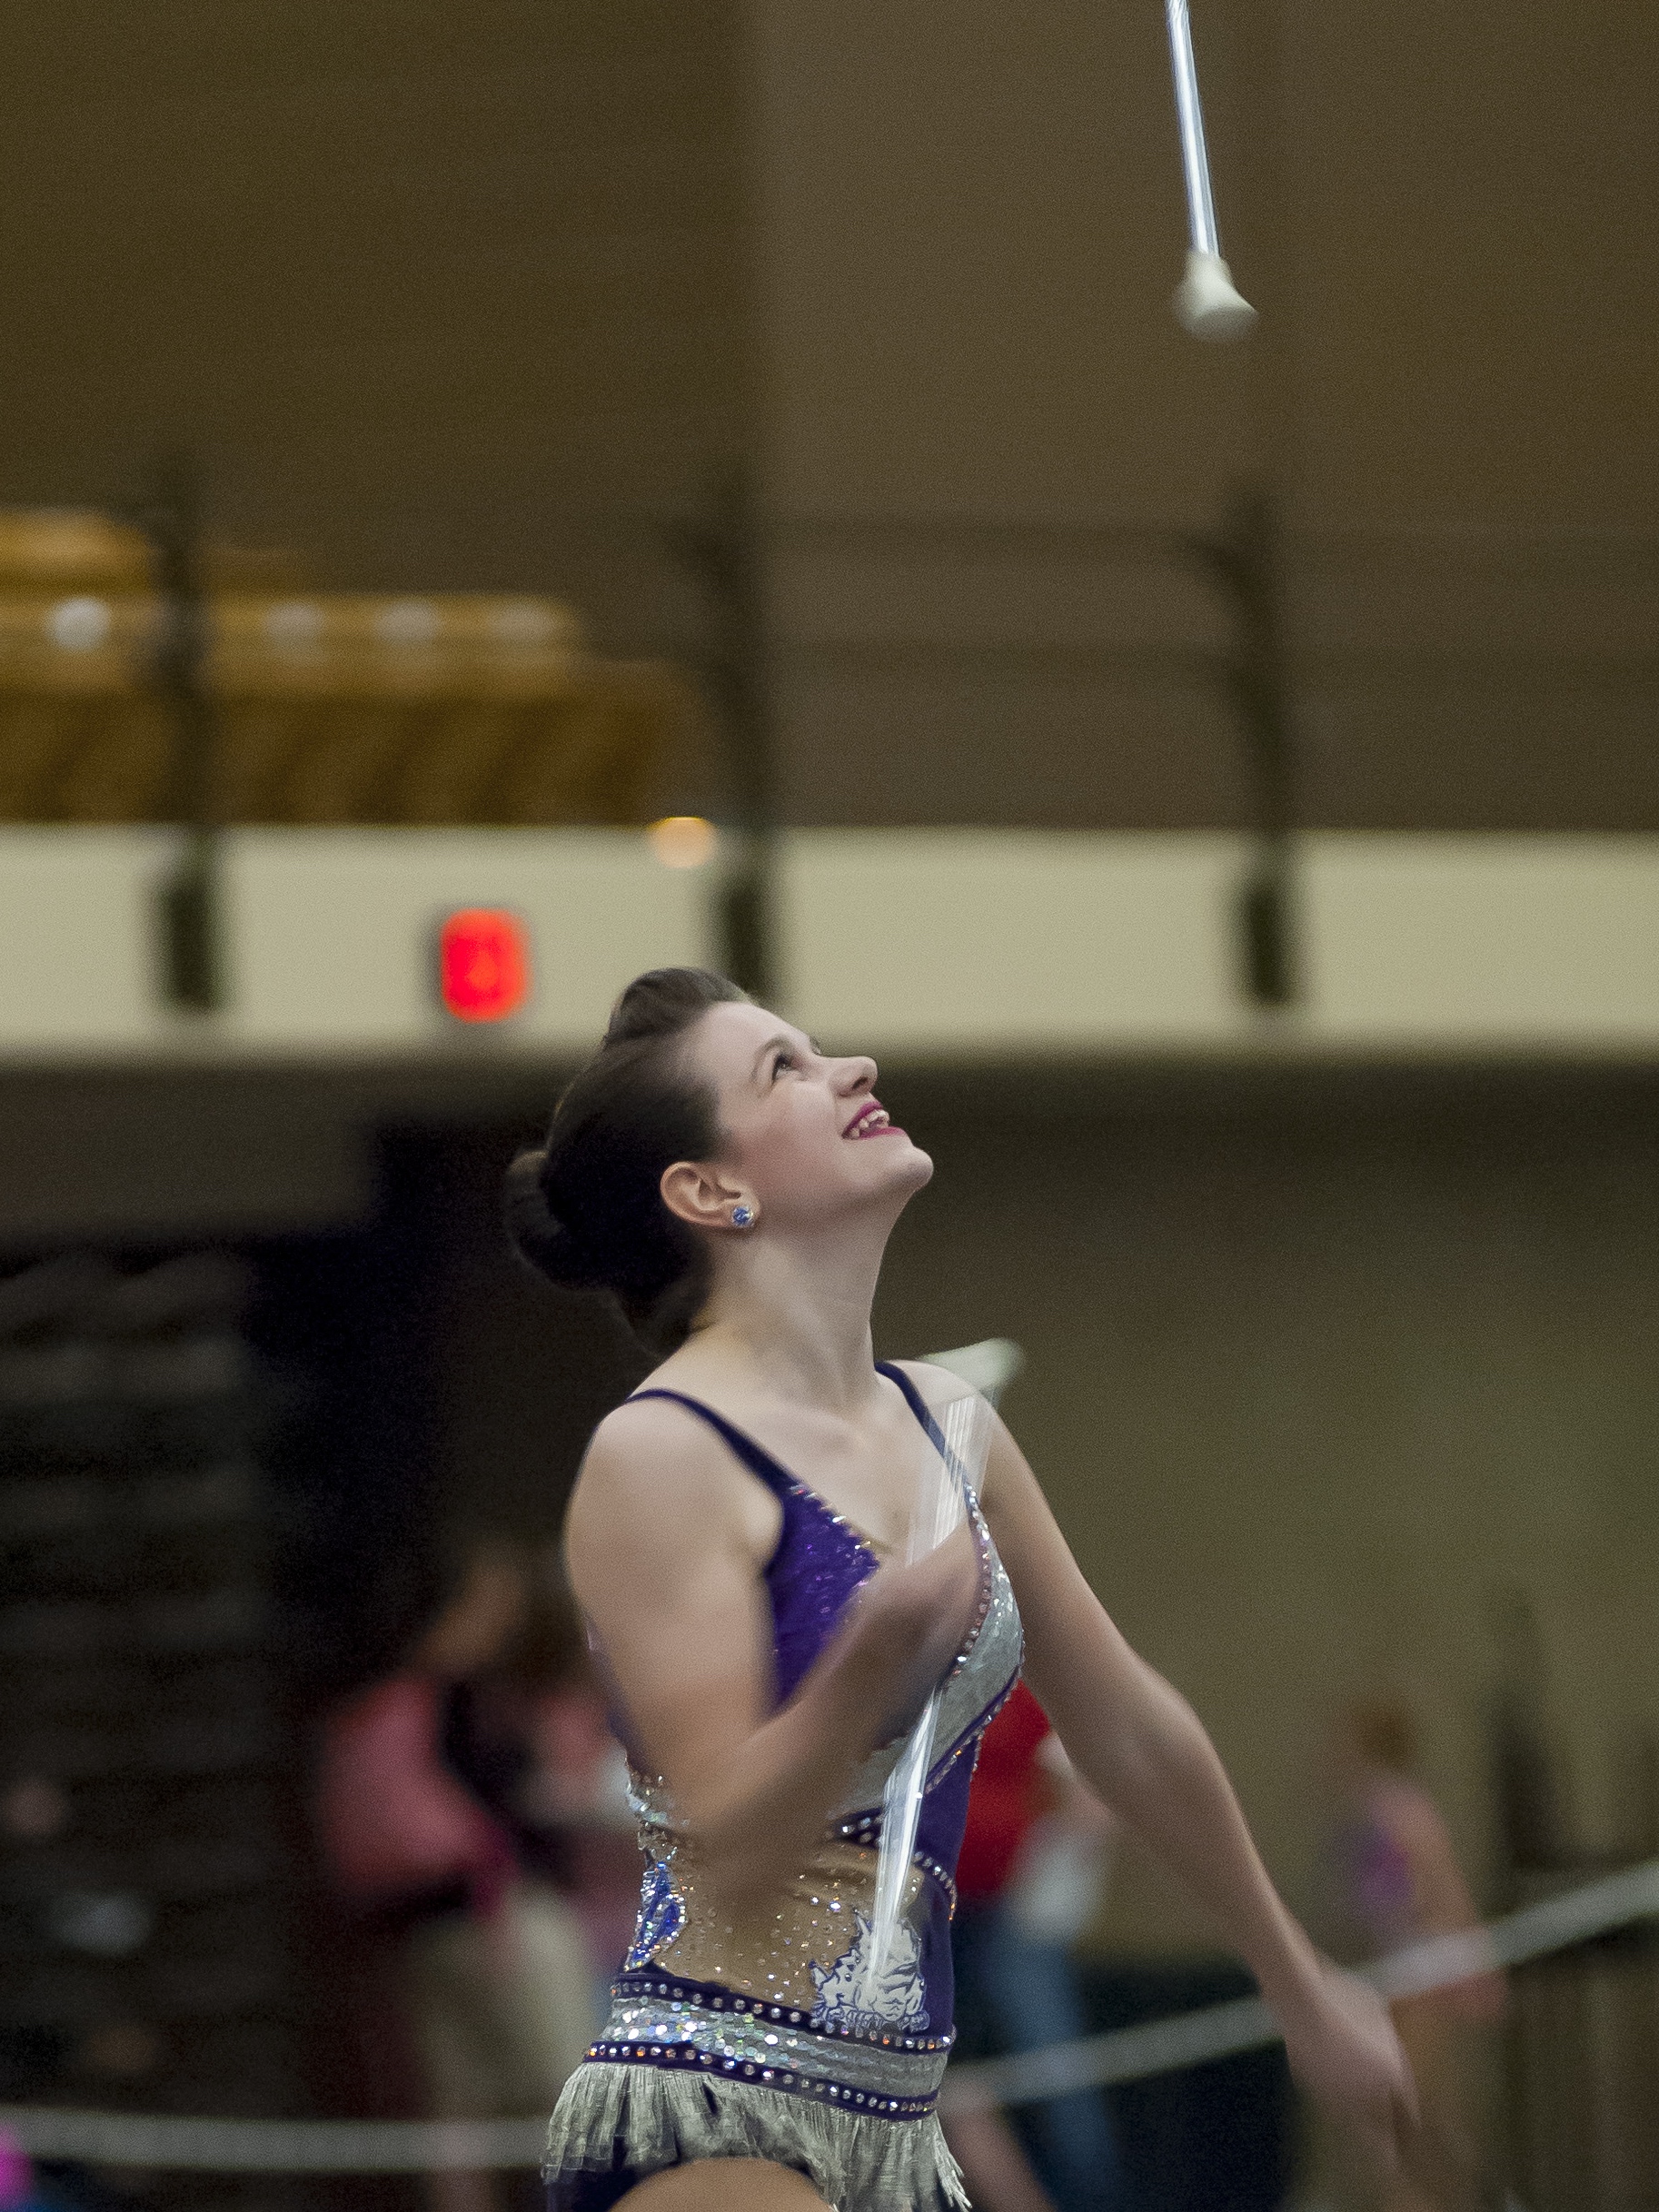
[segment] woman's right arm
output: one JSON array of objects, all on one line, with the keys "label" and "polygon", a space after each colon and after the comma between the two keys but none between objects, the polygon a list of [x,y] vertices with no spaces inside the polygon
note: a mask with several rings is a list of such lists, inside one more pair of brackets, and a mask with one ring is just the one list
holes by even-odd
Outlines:
[{"label": "woman's right arm", "polygon": [[785,1707],[772,1711],[771,1622],[762,1574],[779,1527],[777,1503],[683,1414],[656,1402],[620,1408],[597,1432],[571,1499],[565,1543],[573,1590],[598,1636],[640,1751],[664,1778],[680,1818],[700,1844],[710,1878],[737,1901],[797,1867],[820,1835],[861,1759],[909,1719],[964,1636],[977,1599],[978,1560],[965,1531],[916,1567],[885,1567],[865,1585],[839,1632]]}]

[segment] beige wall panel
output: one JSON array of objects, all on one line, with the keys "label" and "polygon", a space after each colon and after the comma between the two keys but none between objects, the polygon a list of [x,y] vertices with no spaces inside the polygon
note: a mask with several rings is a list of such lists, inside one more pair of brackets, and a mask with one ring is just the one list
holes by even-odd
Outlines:
[{"label": "beige wall panel", "polygon": [[[601,1032],[614,997],[633,976],[656,965],[709,961],[712,917],[708,872],[662,867],[641,833],[623,830],[275,828],[232,830],[224,837],[217,898],[226,1003],[205,1017],[172,1009],[161,1002],[156,896],[178,849],[176,832],[9,827],[0,838],[0,932],[20,953],[0,974],[0,1056],[15,1066],[103,1059],[234,1065],[248,1058],[373,1065],[381,1055],[462,1066],[589,1048]],[[436,1000],[436,934],[446,914],[479,906],[510,908],[530,934],[532,986],[522,1012],[496,1028],[472,1027],[451,1019]]]},{"label": "beige wall panel", "polygon": [[0,1036],[6,1056],[62,1051],[76,1056],[94,1038],[96,1051],[140,1053],[156,1042],[158,1024],[155,901],[178,849],[174,833],[163,829],[52,827],[35,830],[9,824],[0,837],[0,940],[7,949],[0,967]]},{"label": "beige wall panel", "polygon": [[226,932],[237,963],[234,996],[221,1024],[224,1047],[357,1054],[382,1051],[492,1051],[495,1039],[452,1021],[434,1002],[435,933],[446,912],[471,906],[506,907],[523,918],[531,940],[534,978],[523,1013],[494,1034],[509,1048],[585,1050],[599,1037],[615,997],[633,976],[655,966],[709,959],[706,887],[698,873],[662,868],[638,833],[621,831],[276,829],[233,832],[228,872]]},{"label": "beige wall panel", "polygon": [[1217,837],[1073,838],[1031,832],[997,834],[800,832],[786,847],[779,880],[783,972],[791,1009],[802,1022],[848,1047],[909,1054],[1097,1049],[1109,1037],[1115,1049],[1240,1042],[1249,1018],[1235,987],[1228,898],[1244,858],[1238,839]]},{"label": "beige wall panel", "polygon": [[[1237,900],[1254,858],[1248,838],[1221,834],[887,828],[792,831],[778,848],[773,884],[783,1004],[836,1042],[935,1064],[1006,1055],[1125,1063],[1151,1052],[1238,1060],[1604,1057],[1651,1062],[1659,1049],[1659,839],[1321,835],[1299,841],[1291,888],[1299,999],[1283,1011],[1260,1010],[1245,997]],[[0,982],[0,1056],[14,1064],[181,1057],[232,1066],[243,1060],[500,1062],[588,1048],[629,978],[654,965],[718,959],[720,865],[669,869],[641,833],[616,830],[270,828],[226,834],[219,893],[227,1004],[205,1019],[170,1011],[159,999],[156,892],[176,848],[174,832],[53,826],[0,835],[0,927],[15,954]],[[534,987],[523,1011],[487,1036],[454,1025],[434,1000],[434,933],[447,912],[476,905],[512,908],[531,932]]]},{"label": "beige wall panel", "polygon": [[1468,1055],[1495,1046],[1525,1049],[1547,1036],[1555,1049],[1628,1046],[1651,1053],[1659,1036],[1659,848],[1652,838],[1449,838],[1348,835],[1306,840],[1297,897],[1308,958],[1309,1032],[1325,1040],[1362,1039],[1372,1046],[1434,1044]]}]

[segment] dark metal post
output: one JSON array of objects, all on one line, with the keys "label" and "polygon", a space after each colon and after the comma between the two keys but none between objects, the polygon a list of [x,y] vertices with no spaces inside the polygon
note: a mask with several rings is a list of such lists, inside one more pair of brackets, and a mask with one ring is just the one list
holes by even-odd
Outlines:
[{"label": "dark metal post", "polygon": [[1296,956],[1294,899],[1295,749],[1284,624],[1278,521],[1270,493],[1257,489],[1239,498],[1224,536],[1203,543],[1205,556],[1230,590],[1237,616],[1237,642],[1230,665],[1230,686],[1244,722],[1257,847],[1240,894],[1239,917],[1245,984],[1251,998],[1263,1007],[1282,1007],[1296,1000],[1300,984]]},{"label": "dark metal post", "polygon": [[723,971],[757,998],[769,1001],[777,992],[773,887],[778,828],[775,769],[770,720],[768,642],[759,518],[751,483],[740,472],[719,490],[706,521],[676,531],[676,545],[707,585],[716,611],[717,639],[706,668],[720,701],[730,823],[738,850],[727,864],[720,901],[720,957]]},{"label": "dark metal post", "polygon": [[204,683],[204,663],[210,640],[200,553],[200,490],[197,471],[188,456],[176,456],[159,468],[154,492],[134,515],[151,542],[160,602],[160,625],[152,664],[155,685],[170,708],[176,735],[171,813],[187,832],[184,850],[162,890],[159,914],[164,996],[174,1006],[198,1011],[213,1011],[224,1003],[224,981],[219,927],[220,848],[216,763],[216,709]]}]

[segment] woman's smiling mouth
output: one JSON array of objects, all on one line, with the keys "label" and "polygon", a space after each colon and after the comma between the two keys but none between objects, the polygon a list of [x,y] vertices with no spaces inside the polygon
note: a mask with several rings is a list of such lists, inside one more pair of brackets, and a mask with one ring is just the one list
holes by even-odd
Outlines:
[{"label": "woman's smiling mouth", "polygon": [[886,1110],[873,1097],[855,1115],[841,1133],[843,1139],[854,1140],[887,1134],[903,1134],[890,1121]]}]

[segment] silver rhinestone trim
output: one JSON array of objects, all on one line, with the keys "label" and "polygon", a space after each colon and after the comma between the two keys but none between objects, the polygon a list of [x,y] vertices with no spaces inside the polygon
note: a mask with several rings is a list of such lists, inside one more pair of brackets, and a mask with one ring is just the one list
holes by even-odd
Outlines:
[{"label": "silver rhinestone trim", "polygon": [[864,2038],[818,2034],[788,2009],[752,2002],[747,2011],[715,2009],[678,1983],[663,1982],[654,1996],[618,1992],[609,2020],[587,2055],[593,2059],[639,2063],[702,2063],[753,2079],[750,2068],[771,2071],[780,2086],[812,2093],[836,2093],[835,2100],[860,2104],[869,2098],[908,2106],[933,2099],[943,2076],[952,2038],[894,2038],[890,2045]]}]

